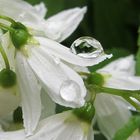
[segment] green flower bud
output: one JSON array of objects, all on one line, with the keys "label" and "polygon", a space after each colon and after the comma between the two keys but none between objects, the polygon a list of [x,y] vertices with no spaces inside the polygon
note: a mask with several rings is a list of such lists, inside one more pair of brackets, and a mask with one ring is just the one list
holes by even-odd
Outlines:
[{"label": "green flower bud", "polygon": [[16,76],[15,72],[11,71],[13,70],[7,69],[3,69],[0,73],[0,85],[5,88],[8,88],[14,86],[16,83]]},{"label": "green flower bud", "polygon": [[102,86],[104,83],[104,79],[102,75],[98,73],[91,73],[86,80],[87,83],[90,84]]},{"label": "green flower bud", "polygon": [[91,123],[92,120],[95,114],[95,109],[93,105],[89,102],[85,103],[85,105],[83,107],[74,109],[73,112],[77,117],[81,119],[90,123]]},{"label": "green flower bud", "polygon": [[14,30],[10,32],[10,35],[13,43],[15,47],[15,48],[19,49],[24,45],[27,43],[29,36],[29,34],[27,28],[22,24],[18,22],[15,23],[10,26],[14,29]]}]

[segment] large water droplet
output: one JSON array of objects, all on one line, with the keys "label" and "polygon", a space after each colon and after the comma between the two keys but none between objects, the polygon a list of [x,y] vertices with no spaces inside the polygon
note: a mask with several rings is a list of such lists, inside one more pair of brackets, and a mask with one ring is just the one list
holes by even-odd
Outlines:
[{"label": "large water droplet", "polygon": [[79,100],[80,95],[81,91],[79,86],[75,81],[71,80],[67,80],[63,82],[60,89],[60,94],[62,98],[63,99],[67,101],[72,102],[74,101],[75,102]]},{"label": "large water droplet", "polygon": [[84,36],[85,37],[81,37],[74,41],[72,45],[71,44],[71,49],[72,53],[73,53],[80,56],[80,57],[89,58],[95,58],[99,56],[104,52],[102,47],[100,43],[100,42],[93,38],[92,37]]}]

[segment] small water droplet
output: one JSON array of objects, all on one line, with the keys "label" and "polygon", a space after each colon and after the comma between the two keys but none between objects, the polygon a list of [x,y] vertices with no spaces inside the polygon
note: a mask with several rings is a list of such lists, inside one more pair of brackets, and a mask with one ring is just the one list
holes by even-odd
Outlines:
[{"label": "small water droplet", "polygon": [[55,57],[54,57],[53,61],[54,59],[54,61],[57,65],[61,63],[59,62],[61,62],[59,58]]},{"label": "small water droplet", "polygon": [[75,81],[71,80],[67,80],[63,82],[60,89],[60,94],[63,99],[70,102],[74,101],[78,101],[79,100],[80,92],[80,87],[79,86]]},{"label": "small water droplet", "polygon": [[81,37],[74,41],[70,48],[72,52],[73,53],[80,56],[80,57],[89,58],[95,58],[102,54],[104,52],[102,47],[100,43],[100,42],[95,39],[91,37],[85,36],[86,37]]},{"label": "small water droplet", "polygon": [[25,15],[25,12],[24,12],[20,14],[19,17],[19,18],[23,19]]}]

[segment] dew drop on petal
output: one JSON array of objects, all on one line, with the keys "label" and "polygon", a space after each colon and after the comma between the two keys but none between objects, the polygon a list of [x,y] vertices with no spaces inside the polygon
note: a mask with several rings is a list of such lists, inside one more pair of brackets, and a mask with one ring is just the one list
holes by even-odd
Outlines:
[{"label": "dew drop on petal", "polygon": [[84,36],[85,37],[81,37],[74,41],[71,46],[70,48],[72,53],[73,53],[81,57],[91,59],[91,58],[95,58],[99,56],[103,53],[104,53],[104,51],[101,44],[100,43],[100,42],[93,38],[92,37]]},{"label": "dew drop on petal", "polygon": [[80,91],[81,93],[80,87],[75,81],[71,80],[67,80],[63,82],[60,89],[60,94],[62,98],[63,99],[67,101],[72,102],[74,101],[75,103],[78,99],[79,101],[80,95]]}]

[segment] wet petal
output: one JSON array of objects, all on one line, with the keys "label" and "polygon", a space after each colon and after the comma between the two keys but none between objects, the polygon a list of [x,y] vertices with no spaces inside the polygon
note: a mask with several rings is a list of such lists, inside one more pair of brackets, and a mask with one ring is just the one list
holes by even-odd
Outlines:
[{"label": "wet petal", "polygon": [[33,48],[32,50],[32,54],[29,58],[28,60],[29,64],[34,72],[36,73],[36,75],[39,79],[44,88],[52,99],[54,101],[57,103],[65,106],[76,107],[82,106],[84,103],[84,98],[86,94],[86,90],[82,79],[78,74],[66,65],[62,63],[59,59],[53,57],[48,53],[50,52],[45,52],[41,47],[39,48]]},{"label": "wet petal", "polygon": [[36,37],[36,39],[40,42],[40,46],[41,45],[44,52],[49,53],[55,56],[56,57],[60,58],[65,61],[69,63],[81,66],[91,66],[99,63],[100,62],[101,62],[106,59],[112,57],[112,55],[108,55],[104,54],[104,53],[95,58],[90,59],[84,58],[81,57],[73,53],[72,53],[70,49],[52,40],[45,38],[40,37]]},{"label": "wet petal", "polygon": [[67,37],[71,35],[72,31],[73,33],[74,31],[77,27],[83,18],[85,13],[86,13],[87,10],[85,6],[84,8],[75,8],[63,11],[53,16],[48,19],[47,18],[46,25],[46,35],[50,38],[52,39],[60,42],[67,38]]},{"label": "wet petal", "polygon": [[19,90],[20,93],[22,98],[22,107],[23,115],[25,130],[27,134],[27,135],[31,135],[36,128],[37,125],[40,118],[41,112],[41,105],[40,92],[40,88],[37,82],[36,78],[34,74],[30,68],[27,62],[26,63],[26,58],[19,52],[17,52],[16,57],[16,70],[18,82]]}]

